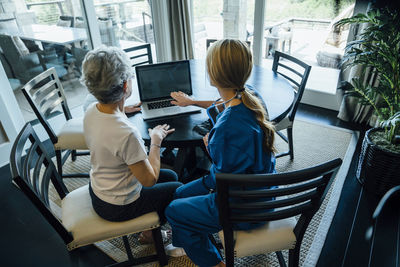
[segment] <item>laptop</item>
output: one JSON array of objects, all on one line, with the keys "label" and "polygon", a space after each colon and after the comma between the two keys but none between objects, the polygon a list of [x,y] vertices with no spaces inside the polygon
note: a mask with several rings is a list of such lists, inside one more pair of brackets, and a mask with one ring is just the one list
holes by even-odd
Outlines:
[{"label": "laptop", "polygon": [[182,60],[184,61],[179,61],[146,65],[136,66],[136,78],[138,86],[139,96],[142,103],[142,111],[143,119],[146,120],[172,116],[188,113],[200,112],[201,108],[193,106],[181,107],[173,105],[170,103],[172,99],[169,93],[176,91],[181,91],[190,96],[193,94],[192,89],[190,69],[190,65],[188,60]]}]

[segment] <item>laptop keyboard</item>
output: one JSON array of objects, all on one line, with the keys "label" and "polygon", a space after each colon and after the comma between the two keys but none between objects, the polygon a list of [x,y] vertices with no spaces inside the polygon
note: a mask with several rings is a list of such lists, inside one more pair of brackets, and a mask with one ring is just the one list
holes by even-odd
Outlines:
[{"label": "laptop keyboard", "polygon": [[170,100],[166,100],[157,102],[148,103],[148,108],[149,110],[162,108],[174,106],[171,102],[172,99],[168,99]]}]

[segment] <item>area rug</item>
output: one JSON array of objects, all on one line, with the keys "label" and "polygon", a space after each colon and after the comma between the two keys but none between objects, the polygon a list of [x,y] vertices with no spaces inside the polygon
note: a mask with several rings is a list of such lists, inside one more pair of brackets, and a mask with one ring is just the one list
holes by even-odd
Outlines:
[{"label": "area rug", "polygon": [[[302,244],[300,256],[300,266],[315,266],[317,262],[338,203],[342,188],[356,145],[358,138],[358,133],[348,130],[331,126],[323,126],[308,122],[296,120],[294,124],[294,160],[291,161],[288,156],[277,159],[277,172],[283,172],[296,170],[312,166],[337,158],[341,158],[343,163],[333,182],[325,199],[320,209],[312,220],[305,234]],[[97,247],[117,262],[125,261],[127,256],[121,239],[115,239],[96,243]],[[269,254],[247,257],[235,259],[235,266],[280,266],[274,253]],[[67,161],[63,169],[65,173],[82,172],[88,172],[89,168],[89,157],[79,157],[75,162]],[[129,239],[134,255],[141,256],[153,253],[154,249],[152,245],[143,246],[138,244],[137,239],[137,235],[130,235]],[[187,256],[175,258],[170,258],[168,266],[174,266],[178,267],[189,266],[195,266]],[[81,178],[64,180],[69,190],[72,190],[88,183],[88,179]],[[50,199],[56,204],[53,208],[56,215],[60,212],[58,206],[60,201],[54,192],[50,194]],[[287,151],[288,147],[277,135],[276,146],[279,152]],[[159,266],[157,262],[142,266]]]}]

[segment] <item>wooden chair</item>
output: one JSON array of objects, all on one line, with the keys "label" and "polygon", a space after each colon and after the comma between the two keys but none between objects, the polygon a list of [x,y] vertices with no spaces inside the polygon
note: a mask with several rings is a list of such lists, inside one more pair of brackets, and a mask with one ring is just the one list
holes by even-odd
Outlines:
[{"label": "wooden chair", "polygon": [[[89,174],[69,174],[63,175],[62,166],[71,153],[72,160],[75,161],[77,156],[88,155],[90,152],[78,152],[75,150],[88,150],[83,132],[83,118],[72,118],[64,93],[63,87],[54,68],[50,68],[32,79],[23,86],[22,91],[24,95],[41,124],[44,128],[54,146],[59,174],[64,178],[73,177],[89,177]],[[66,121],[57,135],[53,128],[47,120],[62,113]],[[66,150],[64,157],[61,153]]]},{"label": "wooden chair", "polygon": [[[219,235],[224,244],[226,261],[228,267],[234,266],[234,257],[240,257],[275,252],[281,266],[286,266],[281,250],[289,249],[289,255],[288,266],[298,266],[301,243],[305,232],[312,218],[319,208],[342,161],[339,158],[311,168],[286,173],[266,174],[216,174],[217,196],[220,223],[223,228]],[[244,222],[266,222],[263,226],[250,230],[233,230],[235,224]],[[300,215],[299,220],[294,219],[296,215]]]},{"label": "wooden chair", "polygon": [[[217,39],[206,39],[206,48],[208,51],[209,46],[213,44],[215,42],[219,40]],[[251,42],[249,41],[244,41],[248,44],[249,48],[251,46]]]},{"label": "wooden chair", "polygon": [[[159,217],[156,212],[152,212],[131,220],[122,222],[110,222],[103,219],[97,215],[93,209],[87,185],[69,192],[59,174],[48,153],[29,123],[27,123],[16,138],[10,156],[11,173],[13,178],[13,181],[35,206],[43,216],[64,241],[69,251],[101,241],[123,236],[124,245],[127,251],[128,261],[112,266],[129,266],[158,260],[161,266],[167,265],[167,258],[164,250],[160,227]],[[128,242],[127,235],[134,233],[140,232],[152,229],[157,255],[152,255],[134,259]],[[61,218],[57,218],[54,214],[51,207],[53,205],[49,199],[49,190],[50,182],[53,186],[61,199]],[[24,157],[25,147],[28,147]]]},{"label": "wooden chair", "polygon": [[[291,107],[285,112],[276,118],[273,122],[274,122],[277,134],[289,145],[289,151],[284,153],[279,154],[275,157],[280,157],[290,155],[291,161],[294,157],[293,146],[293,124],[297,110],[304,92],[309,75],[311,70],[311,66],[294,57],[278,51],[275,51],[272,69],[275,72],[279,75],[281,75],[289,81],[293,87],[294,91],[294,98]],[[284,130],[285,128],[287,132],[287,136],[278,131]]]},{"label": "wooden chair", "polygon": [[128,55],[132,63],[132,67],[135,67],[139,65],[149,64],[153,64],[153,60],[152,56],[151,47],[149,43],[132,47],[126,48],[124,50]]}]

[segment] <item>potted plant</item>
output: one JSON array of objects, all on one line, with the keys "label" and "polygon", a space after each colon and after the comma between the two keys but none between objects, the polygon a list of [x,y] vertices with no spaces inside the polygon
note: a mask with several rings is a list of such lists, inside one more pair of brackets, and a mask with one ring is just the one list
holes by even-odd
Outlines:
[{"label": "potted plant", "polygon": [[[368,130],[365,135],[360,155],[357,173],[357,177],[364,185],[367,190],[382,195],[392,187],[400,184],[400,30],[400,16],[398,10],[386,7],[372,9],[366,14],[357,14],[350,18],[341,19],[336,26],[348,24],[359,24],[366,23],[365,27],[358,39],[347,44],[342,62],[344,68],[361,65],[364,70],[359,77],[353,78],[350,83],[346,82],[342,87],[347,94],[358,97],[362,104],[371,105],[380,122],[379,127]],[[369,69],[368,75],[376,75],[376,81],[373,85],[364,82],[367,74],[366,69]]]}]

